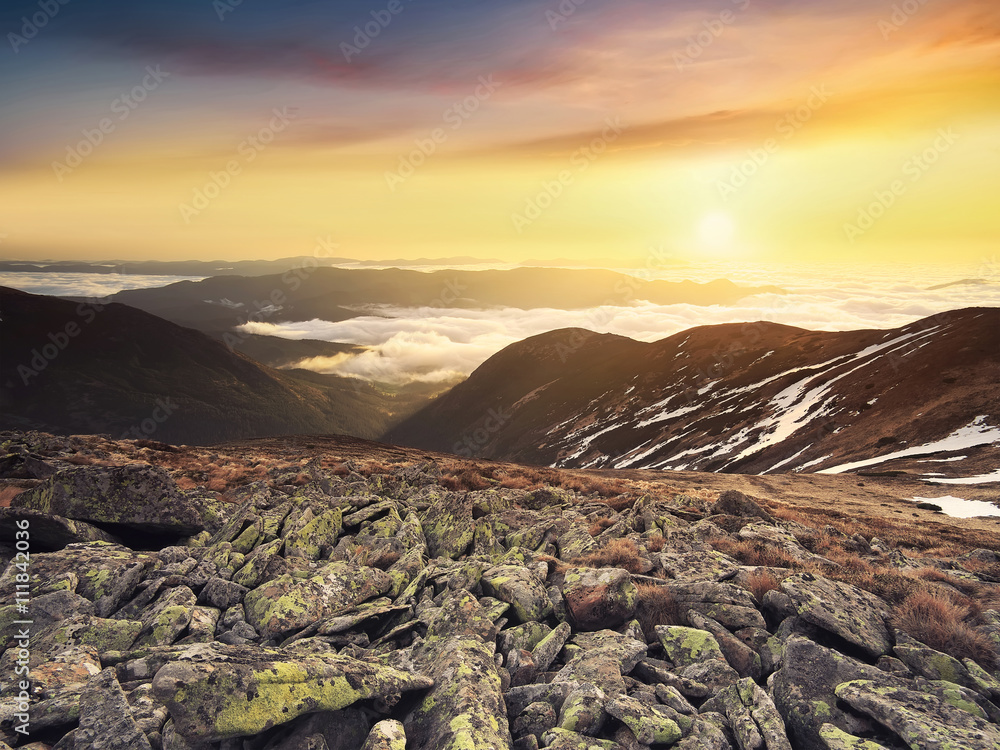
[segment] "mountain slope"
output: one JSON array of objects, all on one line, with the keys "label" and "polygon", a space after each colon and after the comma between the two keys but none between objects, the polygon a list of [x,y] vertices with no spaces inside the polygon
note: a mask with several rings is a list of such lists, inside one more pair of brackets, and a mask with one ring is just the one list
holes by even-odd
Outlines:
[{"label": "mountain slope", "polygon": [[743,288],[723,279],[706,284],[690,282],[645,281],[610,271],[525,268],[502,271],[472,271],[452,270],[427,273],[410,270],[349,270],[333,268],[303,268],[283,274],[254,277],[219,276],[198,282],[184,281],[161,288],[122,291],[112,299],[199,330],[225,330],[250,320],[273,323],[312,320],[342,321],[356,316],[358,307],[373,306],[488,308],[494,307],[583,309],[605,305],[626,305],[639,298],[659,304],[685,303],[703,305],[731,303],[749,295],[765,292],[781,293],[777,287]]},{"label": "mountain slope", "polygon": [[79,433],[106,433],[178,442],[203,443],[256,436],[310,433],[348,433],[368,438],[384,431],[411,402],[404,398],[396,402],[365,383],[302,371],[277,371],[261,365],[208,336],[120,304],[94,306],[0,288],[0,421],[4,426]]},{"label": "mountain slope", "polygon": [[913,460],[916,454],[964,455],[937,473],[952,474],[962,468],[975,473],[995,470],[1000,442],[1000,308],[955,311],[889,331],[815,332],[769,323],[699,327],[652,344],[576,331],[556,331],[510,346],[485,363],[469,379],[387,434],[386,439],[425,448],[563,467],[702,470],[747,473],[833,469],[855,461],[867,468],[891,459]]}]

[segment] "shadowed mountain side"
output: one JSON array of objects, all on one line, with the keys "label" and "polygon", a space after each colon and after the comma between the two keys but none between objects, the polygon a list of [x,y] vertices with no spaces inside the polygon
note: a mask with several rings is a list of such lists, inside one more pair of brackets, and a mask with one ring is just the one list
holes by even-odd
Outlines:
[{"label": "shadowed mountain side", "polygon": [[[334,433],[375,436],[385,431],[398,417],[416,407],[415,395],[393,399],[366,383],[298,370],[280,371],[265,367],[201,332],[187,329],[119,303],[99,307],[5,289],[0,292],[0,336],[3,352],[0,368],[0,420],[7,427],[36,428],[65,433],[104,433],[201,444],[230,439],[281,434]],[[421,392],[421,403],[430,394]]]},{"label": "shadowed mountain side", "polygon": [[339,321],[358,316],[358,307],[377,305],[443,308],[489,308],[493,307],[583,309],[605,305],[626,305],[640,299],[659,304],[683,303],[700,305],[729,304],[749,295],[766,292],[781,293],[777,287],[743,288],[723,279],[709,283],[645,281],[611,271],[526,268],[503,271],[468,271],[452,270],[427,273],[410,270],[349,270],[330,268],[304,268],[278,275],[254,277],[215,277],[198,282],[184,281],[157,289],[130,290],[114,295],[113,300],[201,330],[225,330],[250,320],[273,323],[313,320]]},{"label": "shadowed mountain side", "polygon": [[569,467],[702,470],[747,473],[825,469],[851,462],[928,454],[943,460],[942,466],[926,465],[926,471],[950,475],[964,467],[975,474],[1000,452],[1000,431],[995,424],[1000,405],[1000,313],[995,307],[950,312],[891,331],[815,332],[769,323],[697,327],[652,344],[573,330],[551,332],[510,346],[482,365],[469,379],[385,435],[387,441],[490,458]]}]

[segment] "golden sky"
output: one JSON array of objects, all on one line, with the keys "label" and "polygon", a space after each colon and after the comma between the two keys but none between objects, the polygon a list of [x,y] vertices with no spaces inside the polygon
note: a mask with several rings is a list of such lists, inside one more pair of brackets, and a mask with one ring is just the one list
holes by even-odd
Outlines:
[{"label": "golden sky", "polygon": [[0,16],[10,47],[1,51],[0,257],[27,259],[210,259],[273,258],[312,253],[316,236],[335,236],[342,256],[364,259],[468,255],[514,261],[532,258],[640,258],[655,246],[683,258],[742,261],[804,260],[977,262],[995,254],[1000,224],[1000,11],[994,0],[878,2],[730,0],[670,3],[592,0],[563,15],[570,3],[507,0],[475,12],[451,0],[402,7],[385,25],[378,4],[348,2],[330,12],[315,3],[245,5],[220,20],[206,3],[179,3],[176,15],[160,18],[115,1],[65,9],[23,44],[18,2]]}]

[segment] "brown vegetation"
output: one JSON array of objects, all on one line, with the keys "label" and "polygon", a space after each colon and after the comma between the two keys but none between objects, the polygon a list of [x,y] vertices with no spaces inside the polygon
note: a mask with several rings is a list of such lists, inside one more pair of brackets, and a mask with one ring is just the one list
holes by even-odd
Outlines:
[{"label": "brown vegetation", "polygon": [[778,589],[780,584],[780,579],[770,571],[765,569],[758,569],[751,573],[748,578],[746,586],[758,603],[762,602],[765,594],[769,591]]},{"label": "brown vegetation", "polygon": [[636,617],[642,628],[648,643],[656,639],[655,626],[685,625],[680,608],[668,587],[652,584],[638,584],[638,603],[636,613]]},{"label": "brown vegetation", "polygon": [[991,669],[1000,662],[996,648],[986,635],[974,629],[973,625],[976,615],[970,600],[960,601],[943,593],[925,590],[918,590],[908,596],[893,614],[893,622],[897,627],[928,646],[956,657],[972,659],[987,669]]},{"label": "brown vegetation", "polygon": [[573,560],[573,564],[588,567],[610,567],[621,568],[632,573],[645,573],[648,569],[648,563],[642,556],[635,543],[628,539],[613,539],[605,546]]}]

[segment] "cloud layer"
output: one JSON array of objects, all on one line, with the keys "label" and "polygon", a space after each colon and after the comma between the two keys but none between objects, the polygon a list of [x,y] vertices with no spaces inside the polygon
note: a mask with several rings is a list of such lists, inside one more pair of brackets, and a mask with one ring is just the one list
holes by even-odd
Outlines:
[{"label": "cloud layer", "polygon": [[604,306],[587,310],[519,309],[465,310],[427,307],[411,308],[387,307],[369,308],[358,317],[338,323],[316,320],[287,324],[250,323],[243,328],[249,332],[295,339],[316,339],[355,344],[369,348],[361,355],[307,360],[298,365],[321,372],[397,384],[414,381],[447,383],[467,375],[502,348],[528,337],[556,329],[576,327],[653,342],[694,326],[763,320],[815,330],[837,331],[897,327],[940,312],[974,306],[995,306],[1000,298],[1000,283],[961,285],[932,291],[921,285],[895,281],[899,274],[829,285],[822,274],[789,279],[790,295],[753,295],[737,306],[655,305],[641,302],[631,306]]}]

